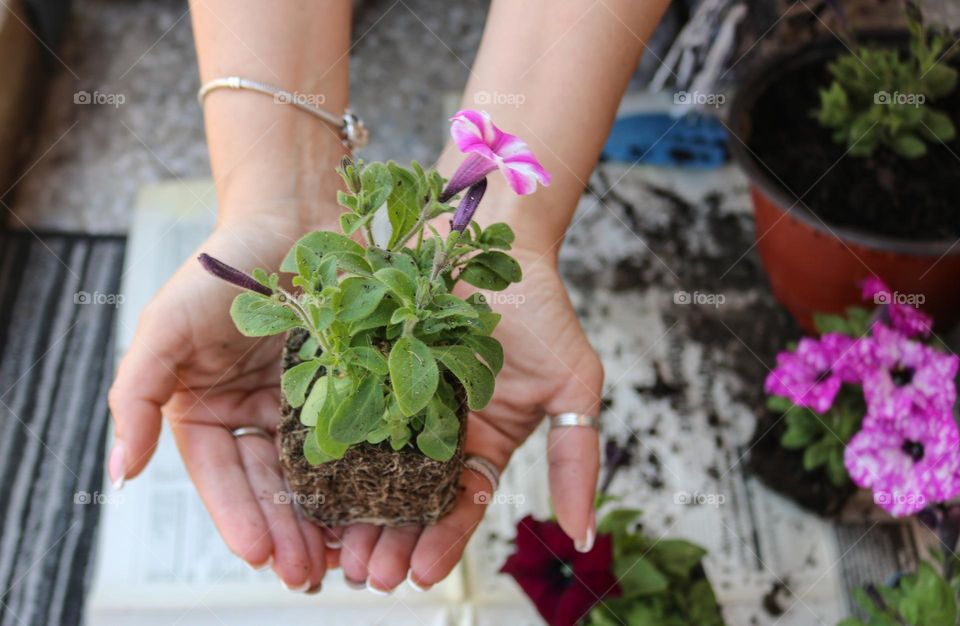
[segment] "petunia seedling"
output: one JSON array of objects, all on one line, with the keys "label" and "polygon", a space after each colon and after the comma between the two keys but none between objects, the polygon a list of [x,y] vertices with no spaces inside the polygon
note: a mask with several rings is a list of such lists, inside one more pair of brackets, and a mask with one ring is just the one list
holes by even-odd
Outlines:
[{"label": "petunia seedling", "polygon": [[[437,172],[426,170],[415,162],[405,168],[392,162],[366,164],[345,159],[338,169],[346,188],[336,196],[345,211],[340,217],[341,232],[313,231],[296,242],[281,263],[280,272],[291,276],[288,287],[278,275],[258,269],[249,275],[203,253],[198,260],[212,274],[242,289],[229,310],[241,334],[258,337],[300,329],[309,336],[297,355],[299,362],[285,371],[281,383],[282,393],[308,431],[302,452],[312,465],[341,458],[350,447],[364,443],[388,445],[398,451],[411,446],[432,459],[447,461],[455,454],[460,436],[462,405],[480,411],[492,398],[495,377],[503,364],[503,347],[491,335],[500,318],[478,291],[464,298],[453,292],[462,283],[487,291],[499,291],[522,278],[521,266],[508,253],[515,236],[507,224],[499,223],[482,228],[473,220],[487,184],[483,175],[473,181],[457,207],[451,203],[450,185]],[[385,242],[376,240],[371,224],[375,214],[383,208],[392,228]],[[443,236],[430,223],[452,213],[450,234]],[[499,148],[523,144],[512,135],[500,134],[511,139]],[[471,118],[490,120],[483,112],[463,112]],[[363,233],[364,244],[354,239]]]}]

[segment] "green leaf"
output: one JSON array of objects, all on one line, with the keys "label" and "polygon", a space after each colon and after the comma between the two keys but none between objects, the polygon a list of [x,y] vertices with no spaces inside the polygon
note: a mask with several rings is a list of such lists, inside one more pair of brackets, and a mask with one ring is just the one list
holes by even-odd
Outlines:
[{"label": "green leaf", "polygon": [[329,428],[330,436],[335,440],[341,443],[350,444],[357,443],[364,440],[369,432],[374,429],[379,422],[384,410],[384,399],[381,379],[374,375],[368,375],[362,379],[356,391],[348,395],[335,411],[330,421]]},{"label": "green leaf", "polygon": [[[300,419],[301,423],[307,426],[316,426],[321,412],[327,400],[327,395],[328,387],[331,377],[327,375],[319,377],[311,388],[301,409],[300,414]],[[344,391],[349,387],[350,383],[349,379],[343,378],[338,378],[335,383],[338,391]]]},{"label": "green leaf", "polygon": [[378,280],[403,301],[409,304],[414,302],[416,295],[416,288],[413,281],[401,270],[393,268],[383,268],[375,272],[374,276]]},{"label": "green leaf", "polygon": [[491,370],[495,377],[501,370],[503,365],[504,355],[503,348],[499,341],[489,336],[475,335],[466,335],[460,342],[475,351]]},{"label": "green leaf", "polygon": [[899,155],[909,159],[914,159],[924,156],[927,152],[927,146],[922,140],[915,135],[908,133],[903,133],[896,136],[893,140],[891,146],[895,152]]},{"label": "green leaf", "polygon": [[387,360],[380,351],[374,348],[365,346],[352,347],[348,352],[349,356],[353,359],[356,364],[376,374],[384,376],[388,375],[388,367]]},{"label": "green leaf", "polygon": [[360,229],[371,222],[375,214],[372,213],[361,217],[355,213],[342,213],[339,219],[341,229],[346,236],[352,235]]},{"label": "green leaf", "polygon": [[816,329],[820,334],[833,333],[849,334],[849,327],[847,321],[843,316],[830,314],[815,313],[813,316],[813,322]]},{"label": "green leaf", "polygon": [[347,273],[354,274],[366,277],[372,274],[372,269],[363,256],[352,252],[331,252],[328,256],[333,256],[336,260],[338,268]]},{"label": "green leaf", "polygon": [[459,298],[451,294],[437,294],[433,299],[431,303],[431,317],[435,319],[441,319],[455,315],[473,319],[478,317],[477,311],[471,306]]},{"label": "green leaf", "polygon": [[298,358],[302,361],[306,361],[312,359],[317,353],[318,345],[316,340],[313,336],[309,336],[303,343],[297,353]]},{"label": "green leaf", "polygon": [[310,465],[318,465],[336,459],[325,453],[320,449],[314,429],[310,430],[304,440],[303,449],[304,456]]},{"label": "green leaf", "polygon": [[767,397],[766,407],[771,411],[779,413],[783,413],[789,410],[793,407],[792,401],[787,398],[780,396],[774,396],[776,395]]},{"label": "green leaf", "polygon": [[695,567],[699,565],[708,551],[702,547],[687,541],[678,539],[662,539],[650,550],[649,554],[656,562],[660,570],[671,576],[682,578],[687,578]]},{"label": "green leaf", "polygon": [[408,276],[411,280],[415,280],[419,274],[417,264],[413,257],[403,251],[391,252],[375,247],[370,247],[366,253],[366,258],[374,272],[386,268],[393,268],[399,270]]},{"label": "green leaf", "polygon": [[434,347],[432,350],[437,359],[460,381],[467,393],[467,402],[470,409],[475,411],[483,408],[489,403],[494,391],[494,375],[488,367],[476,358],[472,349],[461,345]]},{"label": "green leaf", "polygon": [[478,264],[486,267],[508,282],[512,283],[521,281],[522,277],[522,272],[520,264],[510,256],[503,252],[499,251],[491,251],[478,254],[470,259],[470,264]]},{"label": "green leaf", "polygon": [[830,451],[830,442],[826,439],[822,439],[805,450],[803,460],[804,470],[811,471],[826,463],[829,457]]},{"label": "green leaf", "polygon": [[420,340],[411,336],[403,336],[393,345],[388,360],[391,383],[399,406],[405,415],[413,415],[423,409],[434,395],[439,381],[439,371],[435,360],[429,348]]},{"label": "green leaf", "polygon": [[308,280],[312,280],[315,273],[319,267],[321,259],[313,250],[305,246],[295,246],[295,254],[298,274]]},{"label": "green leaf", "polygon": [[669,581],[654,564],[647,558],[637,555],[639,557],[634,559],[634,555],[626,555],[614,562],[614,570],[624,595],[626,598],[655,594],[667,590]]},{"label": "green leaf", "polygon": [[299,364],[285,371],[282,376],[281,383],[281,389],[284,396],[292,407],[297,408],[301,407],[304,403],[306,399],[306,392],[316,373],[320,366],[319,360],[311,360]]},{"label": "green leaf", "polygon": [[391,322],[391,318],[394,312],[399,306],[396,300],[387,294],[372,313],[367,317],[357,322],[350,324],[349,331],[350,335],[355,335],[366,330],[388,326]]},{"label": "green leaf", "polygon": [[302,245],[308,248],[321,258],[331,252],[350,252],[363,255],[363,248],[352,240],[338,233],[323,231],[314,231],[299,239],[281,263],[280,270],[284,272],[293,273],[297,272],[296,255],[296,248]]},{"label": "green leaf", "polygon": [[418,320],[416,312],[413,308],[407,307],[396,308],[393,313],[390,319],[390,324],[395,324],[402,323],[409,320]]},{"label": "green leaf", "polygon": [[372,314],[377,308],[387,291],[385,287],[379,282],[371,279],[359,277],[346,278],[341,284],[342,292],[340,319],[345,322],[353,322],[361,320]]},{"label": "green leaf", "polygon": [[241,334],[250,337],[261,337],[279,334],[303,324],[293,311],[287,307],[274,301],[269,297],[253,292],[245,292],[236,296],[230,308],[230,315]]},{"label": "green leaf", "polygon": [[625,535],[633,526],[642,513],[639,509],[620,508],[618,509],[613,509],[604,515],[597,524],[597,534],[612,534],[619,536]]},{"label": "green leaf", "polygon": [[920,130],[930,139],[946,143],[953,140],[956,135],[956,129],[950,117],[943,113],[926,107],[923,123]]},{"label": "green leaf", "polygon": [[374,162],[364,167],[361,174],[361,188],[363,204],[359,212],[366,214],[371,214],[383,204],[391,194],[393,187],[393,178],[387,165]]},{"label": "green leaf", "polygon": [[478,240],[481,244],[496,248],[509,249],[514,241],[515,237],[513,230],[505,223],[494,223],[483,230]]},{"label": "green leaf", "polygon": [[452,410],[434,397],[428,405],[423,431],[417,436],[417,446],[427,457],[440,461],[446,461],[453,457],[459,443],[460,427],[460,421]]},{"label": "green leaf", "polygon": [[387,211],[392,230],[388,248],[393,248],[399,241],[416,223],[419,217],[420,207],[416,178],[408,171],[392,163],[388,166],[393,179],[393,189],[387,200]]},{"label": "green leaf", "polygon": [[490,291],[501,291],[511,284],[488,267],[480,264],[469,263],[458,273],[458,278],[473,286]]}]

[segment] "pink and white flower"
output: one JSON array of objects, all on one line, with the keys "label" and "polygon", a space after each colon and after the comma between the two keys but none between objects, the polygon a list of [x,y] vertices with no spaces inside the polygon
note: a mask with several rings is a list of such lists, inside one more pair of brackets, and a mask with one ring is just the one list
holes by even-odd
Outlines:
[{"label": "pink and white flower", "polygon": [[451,135],[460,150],[468,155],[461,165],[451,178],[441,197],[441,201],[447,201],[458,193],[470,187],[498,168],[516,195],[526,195],[534,192],[538,185],[549,186],[551,175],[546,171],[525,142],[516,136],[502,131],[494,125],[489,114],[483,111],[471,110],[462,110],[451,118]]}]

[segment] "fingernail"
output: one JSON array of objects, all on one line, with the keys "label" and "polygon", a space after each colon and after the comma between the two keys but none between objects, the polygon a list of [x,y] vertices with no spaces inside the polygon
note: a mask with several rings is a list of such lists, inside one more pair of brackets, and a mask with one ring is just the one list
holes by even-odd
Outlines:
[{"label": "fingernail", "polygon": [[595,536],[595,513],[592,514],[590,523],[587,530],[585,538],[581,540],[577,540],[575,543],[575,548],[578,552],[583,553],[590,552],[594,544]]},{"label": "fingernail", "polygon": [[340,549],[342,546],[342,542],[336,539],[327,537],[325,535],[324,542],[326,547],[333,550]]},{"label": "fingernail", "polygon": [[296,586],[289,585],[281,579],[282,585],[289,591],[296,593],[301,593],[306,591],[310,586],[310,581],[308,580],[301,584]]},{"label": "fingernail", "polygon": [[272,567],[273,563],[273,557],[271,554],[263,563],[259,564],[252,564],[248,562],[245,562],[249,568],[255,571],[261,571],[268,568]]},{"label": "fingernail", "polygon": [[122,441],[117,441],[111,450],[108,462],[108,474],[111,480],[113,489],[118,490],[122,489],[125,479],[125,447]]},{"label": "fingernail", "polygon": [[413,577],[412,569],[408,574],[406,581],[411,588],[418,592],[425,592],[429,590],[432,586],[421,586]]},{"label": "fingernail", "polygon": [[314,588],[308,589],[305,593],[309,595],[313,595],[318,593],[321,591],[322,587],[322,583],[318,583]]},{"label": "fingernail", "polygon": [[368,578],[366,585],[367,590],[375,595],[380,596],[388,596],[392,594],[393,590],[385,590],[374,587]]},{"label": "fingernail", "polygon": [[358,590],[362,590],[366,588],[366,582],[364,581],[357,582],[352,580],[344,575],[345,584],[351,589]]}]

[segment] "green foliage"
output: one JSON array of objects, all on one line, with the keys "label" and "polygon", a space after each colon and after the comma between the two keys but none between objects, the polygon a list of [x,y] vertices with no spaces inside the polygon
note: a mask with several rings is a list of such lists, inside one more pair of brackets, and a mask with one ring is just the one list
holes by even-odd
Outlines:
[{"label": "green foliage", "polygon": [[[308,233],[293,245],[280,266],[281,271],[293,275],[294,294],[281,289],[279,276],[257,269],[254,278],[274,290],[273,297],[245,291],[236,297],[230,312],[241,333],[255,337],[279,334],[298,327],[307,331],[309,338],[297,354],[302,362],[286,371],[280,384],[287,401],[300,411],[301,422],[310,430],[304,445],[305,458],[313,465],[342,457],[349,447],[362,442],[389,445],[396,451],[412,445],[431,458],[448,461],[459,443],[461,402],[478,411],[492,397],[495,376],[503,364],[503,347],[490,336],[499,319],[477,292],[464,300],[451,292],[460,281],[492,291],[521,280],[520,265],[503,251],[509,250],[515,236],[507,224],[494,224],[483,230],[474,224],[465,232],[442,237],[428,225],[431,220],[454,209],[438,199],[446,181],[435,172],[424,171],[416,162],[409,169],[393,164],[344,162],[338,170],[348,191],[338,193],[338,202],[347,210],[339,220],[344,234],[322,231]],[[377,246],[369,225],[373,215],[384,204],[393,230],[386,246]],[[358,244],[350,235],[363,231],[367,245]]]},{"label": "green foliage", "polygon": [[956,131],[949,116],[931,106],[931,102],[949,95],[957,85],[957,71],[948,66],[949,39],[940,34],[929,35],[919,21],[910,21],[911,39],[908,54],[902,54],[898,49],[862,46],[856,51],[841,55],[827,66],[833,79],[830,86],[820,91],[820,105],[817,116],[821,126],[833,130],[833,140],[846,145],[853,156],[871,157],[879,146],[885,146],[904,158],[917,158],[927,154],[927,142],[949,142],[955,137]]},{"label": "green foliage", "polygon": [[856,599],[867,615],[867,621],[852,618],[843,620],[837,626],[956,626],[958,619],[957,588],[958,582],[955,578],[952,584],[939,574],[929,562],[921,562],[916,572],[901,578],[896,586],[872,588],[872,596],[861,589],[856,590]]},{"label": "green foliage", "polygon": [[686,540],[652,538],[643,534],[637,523],[641,512],[634,509],[613,509],[599,521],[597,532],[613,534],[614,572],[618,578],[622,596],[614,598],[606,598],[592,610],[586,623],[590,626],[638,625],[683,626],[694,624],[705,626],[722,626],[724,622],[713,590],[700,565],[707,550]]},{"label": "green foliage", "polygon": [[786,429],[780,437],[780,445],[788,450],[804,450],[803,462],[804,469],[809,472],[822,468],[833,485],[842,486],[849,483],[850,479],[843,462],[843,455],[847,443],[859,429],[866,410],[862,394],[853,388],[845,386],[840,391],[830,409],[822,416],[808,408],[794,405],[787,399],[777,396],[768,397],[768,409],[783,413]]}]

